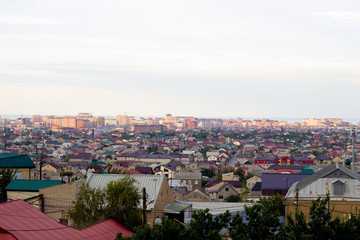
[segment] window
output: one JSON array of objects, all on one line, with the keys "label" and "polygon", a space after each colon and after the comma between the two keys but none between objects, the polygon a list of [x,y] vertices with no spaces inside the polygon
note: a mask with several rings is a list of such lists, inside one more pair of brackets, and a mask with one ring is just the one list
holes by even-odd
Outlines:
[{"label": "window", "polygon": [[225,188],[225,191],[229,191],[229,188]]},{"label": "window", "polygon": [[219,195],[219,199],[223,199],[223,195]]},{"label": "window", "polygon": [[198,180],[195,180],[194,184],[198,184]]},{"label": "window", "polygon": [[343,195],[344,193],[345,188],[345,184],[339,180],[337,180],[337,181],[333,183],[334,195]]},{"label": "window", "polygon": [[60,221],[60,223],[67,225],[68,225],[68,219],[61,218]]}]

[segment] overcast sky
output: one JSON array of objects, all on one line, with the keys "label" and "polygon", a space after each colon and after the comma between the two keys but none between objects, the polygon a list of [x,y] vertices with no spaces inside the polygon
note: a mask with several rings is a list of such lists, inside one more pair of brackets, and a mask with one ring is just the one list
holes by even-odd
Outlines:
[{"label": "overcast sky", "polygon": [[91,112],[97,115],[115,115],[126,112],[131,115],[142,116],[162,116],[169,112],[175,115],[189,115],[197,117],[249,117],[253,116],[277,118],[282,117],[319,117],[360,118],[360,1],[266,0],[189,1],[123,0],[30,0],[0,0],[0,115],[11,114],[75,114],[79,112]]}]

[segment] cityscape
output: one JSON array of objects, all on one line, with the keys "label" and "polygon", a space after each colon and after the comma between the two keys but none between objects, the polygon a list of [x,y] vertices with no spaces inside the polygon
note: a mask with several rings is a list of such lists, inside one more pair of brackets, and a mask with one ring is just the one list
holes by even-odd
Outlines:
[{"label": "cityscape", "polygon": [[[131,176],[136,182],[136,186],[144,190],[146,198],[154,200],[148,203],[142,220],[153,226],[163,219],[172,219],[189,226],[193,220],[192,211],[208,211],[215,216],[220,214],[233,213],[247,214],[248,209],[261,203],[268,197],[280,197],[287,208],[278,217],[280,227],[286,220],[286,216],[300,210],[305,214],[305,219],[310,217],[309,207],[312,201],[329,193],[334,216],[342,219],[349,214],[357,214],[355,209],[360,206],[360,191],[356,181],[360,181],[360,146],[357,140],[357,124],[346,122],[339,118],[311,119],[304,119],[299,122],[290,122],[266,119],[243,120],[242,118],[230,119],[205,119],[193,117],[175,116],[167,114],[162,118],[137,118],[123,114],[112,118],[93,115],[89,113],[80,113],[75,116],[52,116],[33,115],[32,117],[0,118],[0,162],[6,167],[16,167],[15,177],[6,188],[5,200],[24,208],[16,199],[21,199],[38,209],[48,217],[66,225],[85,226],[103,220],[102,216],[98,219],[94,216],[88,216],[85,222],[78,220],[70,214],[83,184],[93,187],[106,189],[111,180],[122,179],[126,176]],[[131,225],[124,224],[128,229],[114,228],[112,236],[118,231],[127,236],[132,236]],[[237,236],[234,229],[232,233],[219,233],[222,237]],[[104,231],[95,225],[93,231]],[[115,223],[105,222],[106,227]],[[135,233],[139,235],[139,239],[145,237],[140,233]],[[71,233],[76,237],[80,233]],[[301,198],[302,204],[297,205]],[[90,219],[95,217],[96,221]]]},{"label": "cityscape", "polygon": [[0,0],[0,240],[62,240],[67,239],[124,240],[354,240],[360,239],[360,114],[359,110],[360,94],[360,3],[355,0],[338,1],[238,0],[157,1],[137,0],[52,0]]}]

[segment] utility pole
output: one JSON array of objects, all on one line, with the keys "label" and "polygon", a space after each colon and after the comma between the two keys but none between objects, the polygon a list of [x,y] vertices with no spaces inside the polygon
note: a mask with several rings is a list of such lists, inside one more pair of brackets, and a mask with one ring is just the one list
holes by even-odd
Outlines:
[{"label": "utility pole", "polygon": [[295,201],[296,214],[298,212],[299,200],[299,190],[297,187],[296,192],[296,196],[295,194],[296,202]]},{"label": "utility pole", "polygon": [[42,180],[42,154],[41,152],[40,159],[40,180]]},{"label": "utility pole", "polygon": [[356,127],[353,129],[351,125],[350,132],[350,136],[352,139],[352,171],[354,171],[355,159],[355,145],[357,137],[357,127]]},{"label": "utility pole", "polygon": [[37,141],[37,137],[35,140],[35,152],[36,150],[35,155],[36,153],[35,160],[35,169],[34,176],[36,181],[37,179],[37,174],[38,160],[38,154]]},{"label": "utility pole", "polygon": [[146,189],[144,186],[143,191],[143,224],[144,226],[147,222],[146,217]]}]

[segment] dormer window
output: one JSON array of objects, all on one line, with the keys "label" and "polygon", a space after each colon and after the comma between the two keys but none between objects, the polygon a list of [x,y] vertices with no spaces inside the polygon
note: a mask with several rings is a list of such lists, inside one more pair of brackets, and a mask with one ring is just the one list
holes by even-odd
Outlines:
[{"label": "dormer window", "polygon": [[336,195],[343,195],[344,193],[345,188],[345,184],[342,181],[338,180],[334,182],[333,185],[333,194]]}]

